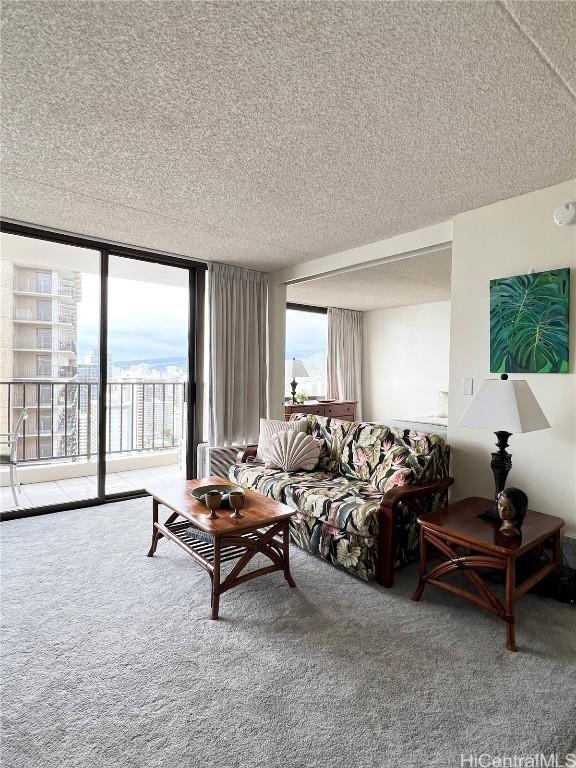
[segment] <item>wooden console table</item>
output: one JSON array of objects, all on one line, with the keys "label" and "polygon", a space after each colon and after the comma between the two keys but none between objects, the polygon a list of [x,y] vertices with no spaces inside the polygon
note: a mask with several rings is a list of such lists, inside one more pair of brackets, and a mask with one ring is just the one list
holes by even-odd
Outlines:
[{"label": "wooden console table", "polygon": [[302,413],[341,419],[351,421],[355,421],[356,401],[340,400],[334,400],[333,402],[327,403],[321,403],[317,401],[306,401],[304,404],[292,403],[285,404],[285,420],[289,420],[290,416],[295,413]]},{"label": "wooden console table", "polygon": [[[528,510],[523,522],[521,538],[509,538],[499,533],[499,523],[485,520],[479,516],[493,506],[494,501],[473,496],[417,518],[420,525],[420,566],[419,583],[412,599],[418,601],[427,583],[462,597],[496,615],[506,622],[507,650],[516,651],[515,634],[515,603],[530,589],[547,576],[558,571],[560,563],[560,530],[564,523],[560,518]],[[549,540],[553,541],[552,560],[548,562],[539,561],[539,568],[521,583],[516,585],[516,563],[521,556],[530,553],[537,555],[537,547]],[[505,600],[503,605],[479,573],[484,569],[497,569],[505,572]],[[440,579],[453,571],[461,571],[475,587],[476,593]],[[441,558],[440,564],[433,565],[427,571],[429,548],[434,549],[434,554]]]},{"label": "wooden console table", "polygon": [[[290,587],[295,587],[289,568],[289,520],[295,510],[249,489],[245,493],[245,506],[241,509],[241,518],[230,518],[231,510],[219,509],[217,519],[208,519],[209,512],[204,504],[190,495],[192,489],[209,484],[230,485],[229,481],[217,476],[198,480],[184,481],[145,488],[153,499],[152,540],[148,556],[153,557],[159,540],[164,537],[176,543],[208,572],[212,582],[211,619],[218,619],[220,594],[252,578],[276,571],[281,570]],[[258,552],[266,557],[273,563],[248,572],[241,573]],[[221,578],[221,563],[237,560],[225,579]],[[171,513],[164,523],[159,523],[159,505],[167,506]]]}]

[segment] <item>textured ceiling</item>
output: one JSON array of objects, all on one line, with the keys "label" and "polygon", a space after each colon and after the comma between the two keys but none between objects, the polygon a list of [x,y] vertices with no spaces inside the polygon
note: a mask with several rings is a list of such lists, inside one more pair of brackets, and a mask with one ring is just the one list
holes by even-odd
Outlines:
[{"label": "textured ceiling", "polygon": [[556,183],[576,175],[574,68],[576,4],[567,2],[176,2],[58,2],[3,2],[3,215],[9,218],[207,259],[273,270],[442,221],[461,211]]},{"label": "textured ceiling", "polygon": [[366,311],[377,309],[444,301],[450,301],[451,260],[451,248],[446,248],[432,253],[398,260],[382,264],[378,266],[361,269],[289,286],[287,290],[288,301],[310,305],[331,306]]}]

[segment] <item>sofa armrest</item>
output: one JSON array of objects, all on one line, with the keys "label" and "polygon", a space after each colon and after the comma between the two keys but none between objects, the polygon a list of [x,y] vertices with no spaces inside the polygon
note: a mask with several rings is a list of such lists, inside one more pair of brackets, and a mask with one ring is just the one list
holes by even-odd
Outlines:
[{"label": "sofa armrest", "polygon": [[248,463],[253,462],[256,456],[257,452],[257,445],[248,446],[237,453],[236,463]]},{"label": "sofa armrest", "polygon": [[450,477],[421,484],[409,484],[395,487],[389,490],[383,495],[379,510],[380,517],[379,554],[380,571],[378,581],[384,586],[389,587],[393,585],[395,550],[396,508],[404,501],[421,498],[446,491],[455,480]]},{"label": "sofa armrest", "polygon": [[409,484],[396,486],[388,490],[383,496],[381,504],[395,508],[401,502],[408,498],[414,498],[439,493],[447,489],[455,480],[450,477],[421,484]]}]

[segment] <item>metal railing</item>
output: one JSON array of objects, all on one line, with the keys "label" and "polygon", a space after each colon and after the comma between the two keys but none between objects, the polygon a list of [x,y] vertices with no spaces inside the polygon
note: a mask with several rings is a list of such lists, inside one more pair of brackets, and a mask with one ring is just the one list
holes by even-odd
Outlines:
[{"label": "metal railing", "polygon": [[38,362],[36,366],[20,366],[16,365],[15,378],[20,379],[33,379],[40,378],[49,380],[56,379],[66,379],[71,378],[77,375],[77,367],[73,366],[53,366],[48,362]]},{"label": "metal railing", "polygon": [[58,295],[70,297],[74,296],[74,285],[70,281],[64,280],[56,281],[43,278],[39,280],[33,277],[30,278],[18,277],[14,279],[14,291],[19,292],[30,293],[44,295]]},{"label": "metal railing", "polygon": [[20,276],[14,279],[14,291],[47,295],[52,295],[53,282],[52,279],[45,278],[39,279],[33,276],[28,278]]},{"label": "metal railing", "polygon": [[57,351],[68,351],[76,353],[77,349],[76,343],[74,339],[63,339],[38,337],[33,335],[19,335],[14,338],[14,344],[13,346],[15,351],[21,350],[32,351],[38,350]]},{"label": "metal railing", "polygon": [[39,338],[32,336],[27,337],[21,336],[17,336],[14,340],[14,350],[34,350],[39,349],[52,351],[53,346],[53,342],[52,338]]},{"label": "metal railing", "polygon": [[[23,407],[29,412],[18,447],[19,462],[92,460],[97,455],[99,383],[55,380],[40,382],[28,380],[23,382],[0,381],[0,419],[3,433],[11,431]],[[106,435],[106,454],[130,454],[173,449],[179,446],[185,430],[186,409],[185,404],[186,384],[181,382],[111,382],[107,386]]]},{"label": "metal railing", "polygon": [[13,315],[14,320],[19,321],[29,321],[41,323],[51,323],[53,319],[51,311],[42,311],[35,307],[15,307]]},{"label": "metal railing", "polygon": [[47,324],[55,322],[61,324],[65,324],[76,325],[76,316],[74,311],[59,310],[55,319],[51,311],[44,311],[35,307],[15,307],[13,313],[13,319],[16,321],[23,321]]}]

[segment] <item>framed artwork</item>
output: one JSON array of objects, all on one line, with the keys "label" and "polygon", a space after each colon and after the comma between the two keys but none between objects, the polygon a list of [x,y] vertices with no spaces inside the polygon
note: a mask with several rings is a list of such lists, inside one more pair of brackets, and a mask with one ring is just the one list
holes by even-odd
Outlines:
[{"label": "framed artwork", "polygon": [[569,369],[569,308],[570,268],[552,270],[490,280],[490,372],[495,373],[567,373]]}]

